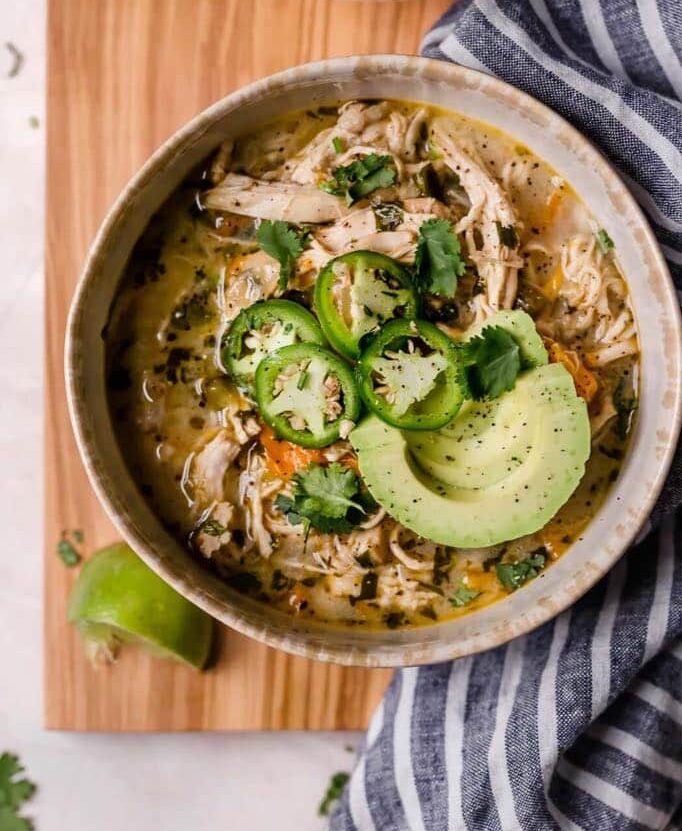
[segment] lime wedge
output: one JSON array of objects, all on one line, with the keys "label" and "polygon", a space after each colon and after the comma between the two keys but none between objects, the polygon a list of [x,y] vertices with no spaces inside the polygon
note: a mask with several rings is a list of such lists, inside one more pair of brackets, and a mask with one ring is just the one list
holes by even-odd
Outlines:
[{"label": "lime wedge", "polygon": [[105,661],[114,657],[119,643],[134,642],[156,655],[181,661],[197,669],[203,668],[209,655],[213,631],[213,623],[211,618],[175,591],[142,562],[129,546],[121,542],[98,551],[85,563],[69,597],[68,618],[81,632],[90,656]]}]

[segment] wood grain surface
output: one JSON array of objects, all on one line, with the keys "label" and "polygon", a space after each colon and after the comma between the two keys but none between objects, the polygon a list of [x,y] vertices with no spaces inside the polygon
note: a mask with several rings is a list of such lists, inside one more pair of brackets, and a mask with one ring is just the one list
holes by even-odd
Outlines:
[{"label": "wood grain surface", "polygon": [[62,370],[63,337],[68,305],[85,253],[105,212],[123,185],[156,147],[188,119],[219,98],[251,80],[311,59],[359,53],[416,53],[421,36],[449,4],[450,0],[388,0],[380,3],[350,0],[50,0],[48,28],[48,107],[46,271],[45,588],[45,724],[47,728],[75,730],[364,729],[391,675],[386,671],[343,668],[291,657],[221,628],[214,667],[203,675],[128,648],[115,666],[94,670],[85,658],[77,635],[66,622],[66,602],[76,571],[65,567],[56,556],[56,543],[63,529],[84,529],[86,552],[117,538],[92,492],[77,454],[67,417]]}]

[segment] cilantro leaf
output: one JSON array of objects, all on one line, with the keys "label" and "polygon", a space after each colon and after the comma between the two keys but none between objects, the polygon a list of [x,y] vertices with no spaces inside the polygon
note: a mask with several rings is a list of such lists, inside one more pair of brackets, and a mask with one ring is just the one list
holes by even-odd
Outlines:
[{"label": "cilantro leaf", "polygon": [[418,284],[423,291],[447,297],[453,297],[456,291],[458,279],[465,271],[465,264],[462,258],[460,242],[448,221],[444,219],[432,219],[425,222],[420,226],[415,259],[415,270]]},{"label": "cilantro leaf", "polygon": [[615,247],[613,241],[605,229],[601,228],[596,234],[596,239],[599,246],[603,253],[607,253]]},{"label": "cilantro leaf", "polygon": [[[80,562],[82,558],[80,554],[74,545],[69,539],[66,531],[62,531],[62,535],[57,544],[57,554],[65,565],[70,568],[77,566]],[[82,542],[82,532],[78,531],[73,531],[73,537],[78,543]]]},{"label": "cilantro leaf", "polygon": [[638,400],[632,391],[628,392],[625,387],[624,378],[621,378],[617,385],[613,395],[613,403],[617,411],[616,430],[617,435],[621,440],[625,440],[631,429],[633,424],[635,414],[638,408]]},{"label": "cilantro leaf", "polygon": [[401,207],[395,203],[385,202],[373,206],[377,229],[380,231],[394,231],[403,221],[404,213]]},{"label": "cilantro leaf", "polygon": [[329,517],[339,517],[344,516],[348,508],[359,506],[351,499],[356,494],[358,486],[356,474],[350,469],[337,462],[327,467],[312,463],[306,471],[296,474],[295,478],[300,492],[306,494],[306,498],[314,500],[320,512]]},{"label": "cilantro leaf", "polygon": [[318,810],[319,816],[327,816],[332,806],[340,797],[350,777],[348,773],[344,772],[337,772],[331,778],[324,796],[319,806]]},{"label": "cilantro leaf", "polygon": [[367,500],[359,491],[360,486],[357,475],[348,468],[336,462],[326,467],[313,463],[305,470],[296,474],[293,479],[293,489],[292,496],[281,494],[275,499],[275,505],[287,518],[292,525],[303,525],[306,532],[312,527],[324,533],[347,533],[364,518],[366,511]]},{"label": "cilantro leaf", "polygon": [[345,148],[345,143],[343,138],[338,136],[332,137],[332,144],[334,151],[338,154],[344,152]]},{"label": "cilantro leaf", "polygon": [[376,190],[393,185],[396,180],[396,172],[395,165],[391,156],[372,153],[345,166],[335,168],[332,173],[333,179],[322,183],[320,187],[327,192],[337,196],[345,196],[346,202],[351,205]]},{"label": "cilantro leaf", "polygon": [[261,220],[256,235],[257,241],[261,249],[280,263],[280,269],[278,283],[278,289],[285,290],[292,274],[296,259],[303,252],[303,245],[301,239],[294,229],[290,227],[288,223],[280,220]]},{"label": "cilantro leaf", "polygon": [[18,778],[24,770],[16,755],[4,751],[0,756],[0,830],[5,831],[31,831],[33,823],[18,814],[24,802],[31,798],[36,789],[36,785],[25,778]]},{"label": "cilantro leaf", "polygon": [[483,329],[480,335],[474,337],[460,347],[460,357],[471,397],[476,400],[499,397],[502,393],[513,388],[521,367],[520,350],[514,338],[505,330],[498,326],[488,326]]},{"label": "cilantro leaf", "polygon": [[464,607],[480,596],[481,592],[473,590],[462,584],[458,588],[454,595],[448,599],[452,606],[458,608]]},{"label": "cilantro leaf", "polygon": [[200,527],[200,531],[210,536],[219,537],[226,533],[228,529],[218,521],[214,519],[207,519]]},{"label": "cilantro leaf", "polygon": [[539,550],[526,559],[515,563],[497,563],[496,566],[497,577],[501,584],[506,588],[513,591],[520,587],[528,581],[536,577],[547,561],[544,553],[539,553],[545,549],[537,549]]},{"label": "cilantro leaf", "polygon": [[369,570],[363,575],[361,583],[360,591],[358,595],[352,595],[348,598],[351,606],[354,606],[358,601],[375,599],[377,595],[378,579],[378,575],[374,570]]}]

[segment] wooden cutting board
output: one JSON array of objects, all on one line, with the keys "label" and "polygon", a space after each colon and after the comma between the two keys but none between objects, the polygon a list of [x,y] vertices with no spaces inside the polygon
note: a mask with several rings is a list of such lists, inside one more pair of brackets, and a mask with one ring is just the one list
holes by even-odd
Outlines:
[{"label": "wooden cutting board", "polygon": [[67,596],[76,574],[58,559],[55,546],[63,529],[84,529],[86,553],[117,538],[92,492],[77,454],[67,417],[62,370],[63,338],[68,305],[85,253],[105,212],[126,181],[161,142],[196,113],[239,86],[292,65],[314,59],[358,53],[415,53],[424,32],[448,6],[451,0],[386,0],[380,3],[350,0],[50,0],[48,27],[48,138],[47,159],[45,433],[46,502],[44,651],[45,657],[45,726],[52,729],[118,731],[264,729],[364,729],[390,677],[389,671],[343,668],[290,657],[221,627],[216,665],[204,675],[127,649],[115,666],[95,670],[87,663],[77,636],[66,621]]}]

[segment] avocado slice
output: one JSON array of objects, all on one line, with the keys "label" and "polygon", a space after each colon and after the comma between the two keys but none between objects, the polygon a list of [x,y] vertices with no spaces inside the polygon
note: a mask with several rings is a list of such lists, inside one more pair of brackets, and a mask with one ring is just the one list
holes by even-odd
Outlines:
[{"label": "avocado slice", "polygon": [[[495,484],[524,463],[535,440],[541,419],[546,410],[528,406],[520,407],[517,396],[506,394],[496,399],[478,402],[467,401],[456,418],[441,430],[422,434],[406,433],[405,438],[412,453],[421,468],[439,480],[455,487],[470,488],[482,488]],[[565,400],[569,404],[576,397],[573,383],[568,373],[545,372],[544,400],[547,406],[564,406]],[[534,390],[527,373],[517,381],[531,398]]]},{"label": "avocado slice", "polygon": [[514,389],[498,399],[467,405],[447,427],[428,438],[409,436],[370,415],[350,435],[363,478],[374,498],[396,519],[419,535],[439,543],[464,548],[489,546],[540,530],[573,493],[583,475],[590,450],[590,426],[585,402],[577,396],[570,374],[558,363],[532,369],[519,377]]},{"label": "avocado slice", "polygon": [[502,310],[493,314],[481,322],[470,327],[466,332],[462,340],[466,342],[473,337],[480,334],[483,329],[489,327],[500,327],[509,333],[518,344],[524,368],[538,367],[548,364],[548,355],[541,337],[537,331],[534,321],[526,312],[519,310]]}]

